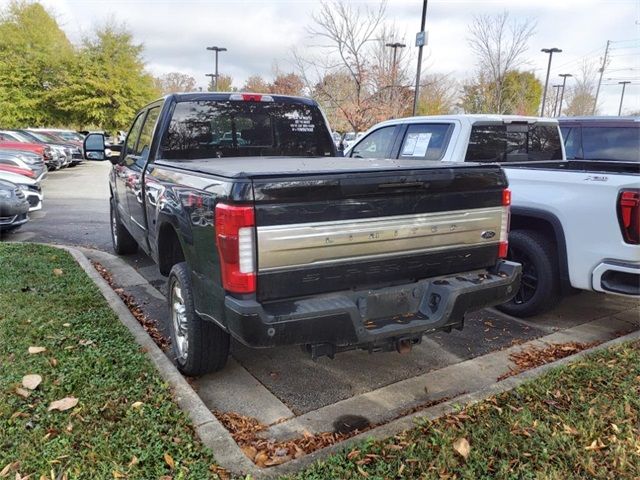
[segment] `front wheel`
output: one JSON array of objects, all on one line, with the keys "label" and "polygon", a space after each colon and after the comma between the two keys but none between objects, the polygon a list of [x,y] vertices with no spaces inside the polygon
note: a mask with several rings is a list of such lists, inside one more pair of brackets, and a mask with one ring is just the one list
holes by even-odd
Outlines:
[{"label": "front wheel", "polygon": [[110,224],[113,248],[116,253],[120,255],[131,254],[136,252],[138,248],[138,244],[120,221],[114,199],[112,198],[110,202]]},{"label": "front wheel", "polygon": [[225,366],[229,352],[230,336],[216,324],[202,319],[196,312],[194,306],[189,272],[185,261],[173,266],[169,276],[169,309],[172,349],[178,369],[186,375],[197,376],[220,370]]},{"label": "front wheel", "polygon": [[517,317],[527,317],[543,313],[553,308],[561,299],[558,265],[558,257],[555,245],[544,235],[538,232],[529,230],[516,230],[509,233],[509,244],[508,259],[518,263],[522,264],[522,277],[519,289],[515,296],[508,302],[497,307],[501,311]]}]

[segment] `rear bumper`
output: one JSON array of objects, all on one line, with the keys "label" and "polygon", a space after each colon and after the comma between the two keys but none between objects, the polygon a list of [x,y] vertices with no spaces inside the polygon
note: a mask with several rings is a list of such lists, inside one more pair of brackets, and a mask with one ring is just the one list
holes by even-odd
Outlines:
[{"label": "rear bumper", "polygon": [[592,276],[592,284],[595,291],[633,297],[640,297],[640,265],[613,261],[605,261],[598,265],[594,270]]},{"label": "rear bumper", "polygon": [[414,283],[372,290],[346,291],[300,299],[261,304],[253,300],[244,300],[229,296],[225,298],[226,324],[229,332],[243,344],[253,347],[270,347],[282,345],[311,345],[328,344],[334,347],[357,347],[378,348],[404,339],[419,340],[424,334],[437,330],[462,326],[465,313],[508,301],[518,290],[522,267],[514,262],[500,261],[492,270],[478,270],[462,274],[436,277]]}]

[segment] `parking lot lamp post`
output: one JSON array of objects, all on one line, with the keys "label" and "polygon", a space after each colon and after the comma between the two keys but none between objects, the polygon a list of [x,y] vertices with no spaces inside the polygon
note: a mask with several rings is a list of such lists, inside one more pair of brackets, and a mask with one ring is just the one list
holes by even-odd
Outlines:
[{"label": "parking lot lamp post", "polygon": [[546,97],[548,86],[550,71],[553,53],[559,53],[563,51],[558,48],[552,47],[554,48],[547,48],[541,49],[541,52],[548,53],[549,55],[548,65],[543,93],[542,103],[541,108],[540,116],[544,116],[544,110],[546,101]]},{"label": "parking lot lamp post", "polygon": [[563,77],[563,80],[560,99],[560,101],[558,111],[556,116],[561,116],[561,113],[564,95],[565,92],[566,82],[567,77],[572,77],[572,74],[561,74],[558,76]]},{"label": "parking lot lamp post", "polygon": [[214,91],[218,91],[218,58],[219,52],[227,51],[227,49],[223,47],[213,46],[210,47],[207,47],[207,50],[216,52],[215,53],[215,80]]},{"label": "parking lot lamp post", "polygon": [[426,42],[426,34],[425,30],[427,6],[428,0],[423,0],[423,4],[421,22],[421,29],[416,38],[416,46],[418,46],[418,55],[417,66],[416,81],[414,95],[414,100],[412,114],[414,117],[416,114],[419,96],[419,90],[421,78],[421,70],[423,47]]},{"label": "parking lot lamp post", "polygon": [[620,103],[619,107],[618,116],[621,116],[622,109],[625,91],[626,85],[632,82],[628,81],[619,81],[621,82],[617,82],[622,85],[622,89]]}]

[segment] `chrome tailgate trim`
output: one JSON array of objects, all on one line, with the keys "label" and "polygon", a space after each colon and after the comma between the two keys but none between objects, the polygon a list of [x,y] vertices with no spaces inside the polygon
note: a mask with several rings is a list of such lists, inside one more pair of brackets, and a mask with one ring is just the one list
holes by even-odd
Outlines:
[{"label": "chrome tailgate trim", "polygon": [[479,209],[417,214],[376,218],[257,227],[258,257],[258,271],[264,271],[365,259],[403,255],[414,252],[434,251],[498,243],[504,207]]}]

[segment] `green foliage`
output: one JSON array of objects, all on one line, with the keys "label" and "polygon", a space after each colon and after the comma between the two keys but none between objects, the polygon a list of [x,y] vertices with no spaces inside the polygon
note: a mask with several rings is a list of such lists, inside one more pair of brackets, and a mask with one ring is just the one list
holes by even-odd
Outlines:
[{"label": "green foliage", "polygon": [[53,16],[40,4],[15,0],[0,13],[0,125],[7,127],[48,126],[73,125],[79,127],[100,127],[108,130],[127,127],[136,110],[158,95],[151,76],[145,72],[141,46],[133,43],[132,35],[124,29],[109,25],[97,31],[94,38],[85,40],[81,46],[73,47]]},{"label": "green foliage", "polygon": [[516,70],[508,71],[503,81],[503,100],[505,113],[523,115],[538,115],[543,88],[542,84],[532,72],[523,72]]},{"label": "green foliage", "polygon": [[543,88],[541,83],[532,72],[525,72],[517,70],[510,70],[505,75],[500,87],[496,82],[491,82],[482,76],[471,82],[463,85],[463,92],[460,105],[466,113],[485,113],[531,115],[536,115],[539,109]]},{"label": "green foliage", "polygon": [[65,72],[73,62],[74,51],[72,46],[53,18],[40,4],[14,1],[7,6],[0,16],[0,125],[11,127],[57,123],[60,119],[60,113],[56,107],[56,98],[58,90],[65,80]]},{"label": "green foliage", "polygon": [[69,80],[60,97],[61,108],[71,116],[77,124],[99,126],[107,130],[124,129],[129,125],[136,111],[159,95],[152,77],[144,71],[144,63],[142,57],[143,46],[134,44],[131,33],[113,25],[107,25],[96,32],[95,39],[85,39],[77,57],[77,72],[69,72]]}]

